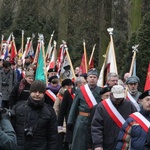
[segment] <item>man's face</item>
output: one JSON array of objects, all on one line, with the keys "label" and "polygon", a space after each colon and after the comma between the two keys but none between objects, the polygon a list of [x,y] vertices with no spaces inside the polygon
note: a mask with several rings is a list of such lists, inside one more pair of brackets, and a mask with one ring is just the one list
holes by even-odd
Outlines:
[{"label": "man's face", "polygon": [[79,74],[80,70],[79,66],[78,68],[77,66],[75,69],[75,74]]},{"label": "man's face", "polygon": [[132,94],[133,93],[137,92],[138,87],[138,83],[130,83],[127,85],[129,89],[129,92],[130,90]]},{"label": "man's face", "polygon": [[87,77],[87,81],[90,86],[95,86],[97,84],[98,78],[96,75],[90,75]]},{"label": "man's face", "polygon": [[144,110],[149,111],[150,111],[150,96],[147,96],[140,101],[140,102],[142,105]]},{"label": "man's face", "polygon": [[34,92],[31,92],[30,95],[33,100],[38,101],[42,100],[44,96],[44,93],[42,93],[38,91]]},{"label": "man's face", "polygon": [[109,85],[111,87],[118,84],[118,77],[111,77],[110,80],[107,81],[107,82]]},{"label": "man's face", "polygon": [[113,95],[113,93],[111,93],[110,96],[111,99],[115,105],[119,105],[124,99],[125,98],[115,98]]}]

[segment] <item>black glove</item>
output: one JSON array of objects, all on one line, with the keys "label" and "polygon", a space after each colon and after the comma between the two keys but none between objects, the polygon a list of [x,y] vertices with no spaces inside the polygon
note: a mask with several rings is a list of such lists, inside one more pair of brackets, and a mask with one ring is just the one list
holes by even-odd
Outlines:
[{"label": "black glove", "polygon": [[10,119],[11,114],[11,110],[10,110],[6,108],[0,108],[1,118],[2,119]]}]

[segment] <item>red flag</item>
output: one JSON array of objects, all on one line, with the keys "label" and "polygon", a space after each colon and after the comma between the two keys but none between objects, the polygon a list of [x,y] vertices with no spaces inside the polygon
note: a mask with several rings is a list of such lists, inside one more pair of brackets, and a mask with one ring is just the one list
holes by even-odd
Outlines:
[{"label": "red flag", "polygon": [[150,88],[150,63],[149,63],[147,75],[145,84],[144,91],[149,90]]},{"label": "red flag", "polygon": [[14,41],[12,41],[11,52],[10,59],[13,60],[17,54],[16,47]]},{"label": "red flag", "polygon": [[94,60],[93,57],[89,65],[90,70],[92,68],[94,68]]},{"label": "red flag", "polygon": [[85,63],[85,54],[82,55],[81,65],[80,63],[80,68],[81,74],[86,73],[87,73],[86,67],[87,63],[86,61]]}]

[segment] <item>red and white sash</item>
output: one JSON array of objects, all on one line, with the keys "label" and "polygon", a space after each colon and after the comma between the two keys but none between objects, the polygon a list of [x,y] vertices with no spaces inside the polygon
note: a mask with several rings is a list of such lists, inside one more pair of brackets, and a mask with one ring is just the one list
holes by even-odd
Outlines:
[{"label": "red and white sash", "polygon": [[107,100],[103,100],[102,103],[106,110],[110,116],[119,127],[121,128],[125,121],[125,120],[117,110],[112,103],[110,99],[105,99]]},{"label": "red and white sash", "polygon": [[68,91],[70,94],[72,98],[73,100],[75,96],[75,93],[72,93],[72,89],[68,89]]},{"label": "red and white sash", "polygon": [[131,115],[128,115],[135,120],[147,133],[150,126],[150,122],[140,113],[138,112],[134,112],[136,113],[132,113]]},{"label": "red and white sash", "polygon": [[89,84],[86,84],[82,86],[81,85],[80,89],[89,107],[91,108],[97,104],[97,102],[90,89],[88,85]]},{"label": "red and white sash", "polygon": [[47,89],[45,93],[55,102],[56,98],[56,96],[52,91],[48,89],[48,91]]},{"label": "red and white sash", "polygon": [[138,112],[139,110],[140,112],[140,107],[136,100],[133,98],[129,92],[127,92],[127,94],[126,99],[131,101],[136,108]]}]

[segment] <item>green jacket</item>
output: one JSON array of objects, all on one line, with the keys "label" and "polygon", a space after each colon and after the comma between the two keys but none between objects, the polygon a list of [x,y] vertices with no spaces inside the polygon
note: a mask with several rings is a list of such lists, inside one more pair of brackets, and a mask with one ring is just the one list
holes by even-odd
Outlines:
[{"label": "green jacket", "polygon": [[0,124],[0,150],[16,150],[17,141],[16,138],[15,132],[9,120],[7,119],[1,119]]},{"label": "green jacket", "polygon": [[[71,124],[76,126],[74,126],[73,137],[72,146],[72,150],[86,150],[86,141],[88,133],[88,127],[89,117],[84,116],[80,115],[79,114],[80,110],[82,112],[90,113],[91,110],[88,105],[85,99],[84,98],[82,93],[80,89],[79,88],[76,92],[76,95],[72,105],[71,108],[68,119],[68,125]],[[97,102],[98,103],[99,103],[101,99],[100,96],[100,87],[96,86],[93,90],[92,93],[95,98]]]}]

